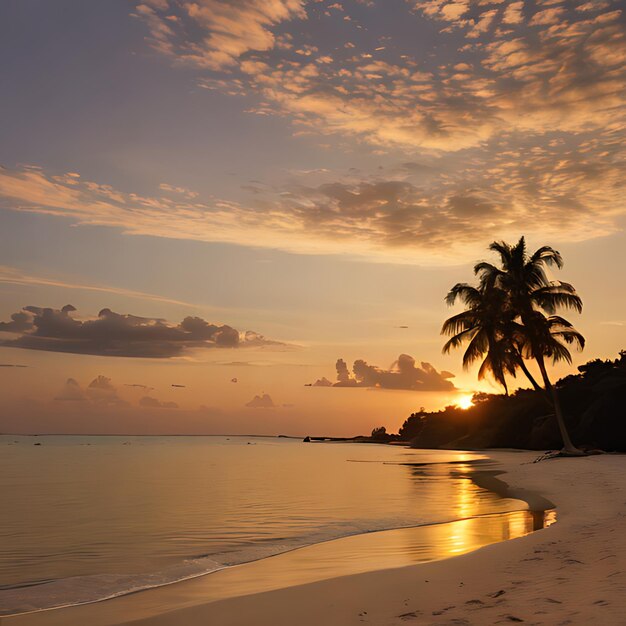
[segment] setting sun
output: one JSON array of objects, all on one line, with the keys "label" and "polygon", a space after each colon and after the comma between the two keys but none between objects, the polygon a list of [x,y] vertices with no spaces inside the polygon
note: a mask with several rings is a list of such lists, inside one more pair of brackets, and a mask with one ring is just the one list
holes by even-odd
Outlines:
[{"label": "setting sun", "polygon": [[466,394],[466,395],[461,396],[457,402],[456,406],[459,408],[464,410],[468,409],[473,406],[472,397],[474,397],[470,394]]},{"label": "setting sun", "polygon": [[0,0],[0,415],[0,626],[98,625],[205,626],[452,624],[523,623],[626,626],[626,426],[626,297],[619,278],[626,265],[626,0]]}]

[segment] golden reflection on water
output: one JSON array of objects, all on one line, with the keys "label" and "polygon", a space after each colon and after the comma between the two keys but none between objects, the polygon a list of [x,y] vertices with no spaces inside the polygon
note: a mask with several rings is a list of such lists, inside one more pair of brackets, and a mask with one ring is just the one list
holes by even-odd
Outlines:
[{"label": "golden reflection on water", "polygon": [[501,498],[502,512],[485,513],[485,506],[480,496],[494,496],[471,481],[469,473],[475,469],[470,463],[456,462],[452,470],[446,463],[438,467],[411,467],[415,480],[421,481],[438,471],[453,478],[454,489],[450,492],[450,482],[430,480],[430,489],[444,489],[451,500],[450,507],[456,519],[449,522],[357,535],[315,545],[210,576],[201,583],[204,597],[218,598],[252,593],[312,582],[324,579],[384,569],[396,568],[460,555],[494,543],[525,536],[532,532],[549,526],[556,521],[556,511],[510,510],[512,504],[524,506],[522,502]]},{"label": "golden reflection on water", "polygon": [[[468,480],[460,480],[458,486],[457,492],[455,493],[456,499],[455,508],[457,518],[464,518],[469,517],[478,513],[475,499],[473,496],[472,483]],[[471,468],[467,463],[462,463],[457,466],[457,468],[460,473],[467,474]]]},{"label": "golden reflection on water", "polygon": [[271,590],[325,579],[377,570],[396,568],[460,555],[490,544],[524,536],[555,521],[555,511],[537,512],[519,510],[498,514],[492,514],[446,523],[365,534],[336,540],[297,550],[268,559],[234,568],[208,576],[198,583],[205,601]]},{"label": "golden reflection on water", "polygon": [[[254,594],[337,577],[413,565],[459,555],[490,544],[523,536],[553,523],[556,519],[554,511],[538,512],[519,510],[433,525],[364,534],[331,541],[299,549],[273,557],[233,567],[186,582],[107,601],[96,617],[103,622],[90,622],[90,626],[109,626],[121,615],[126,620],[145,618],[164,611],[240,596]],[[61,626],[63,613],[59,612],[57,621],[43,622],[41,626]],[[18,619],[8,621],[7,626],[26,626]],[[74,607],[74,616],[79,615],[83,607]],[[94,616],[87,608],[88,619],[93,620]],[[27,625],[37,626],[36,621]]]},{"label": "golden reflection on water", "polygon": [[[146,584],[161,584],[182,578],[177,567],[182,564],[185,576],[206,572],[208,567],[252,561],[179,585],[139,594],[142,604],[157,596],[172,608],[186,602],[207,601],[379,569],[394,568],[458,555],[491,543],[521,536],[551,523],[553,516],[530,512],[521,501],[499,497],[471,481],[472,472],[488,467],[489,461],[472,452],[416,451],[385,446],[317,445],[259,439],[199,438],[169,438],[133,439],[130,446],[122,438],[42,438],[37,449],[28,440],[10,448],[0,460],[0,484],[5,506],[0,508],[0,524],[8,540],[0,544],[0,587],[0,613],[86,602]],[[262,557],[344,534],[355,535],[313,545],[266,559]],[[424,526],[361,534],[365,531],[420,523]],[[139,602],[134,599],[112,601],[114,605]],[[144,573],[157,575],[144,581]],[[30,584],[51,579],[50,584]]]},{"label": "golden reflection on water", "polygon": [[[471,474],[476,468],[461,456],[453,465],[445,464],[424,466],[418,465],[408,466],[414,481],[422,485],[427,484],[432,496],[449,498],[449,505],[454,521],[358,535],[318,544],[214,574],[197,583],[204,601],[260,592],[342,576],[407,566],[457,556],[497,542],[518,538],[550,525],[557,519],[555,511],[510,510],[514,507],[525,507],[524,503],[504,498],[498,499],[490,492],[478,487],[471,479]],[[485,498],[489,499],[490,506],[485,507]],[[444,475],[450,480],[436,480]]]},{"label": "golden reflection on water", "polygon": [[[337,577],[406,566],[457,556],[490,544],[521,537],[556,522],[556,511],[529,511],[522,502],[503,498],[477,486],[471,479],[471,472],[476,470],[476,463],[460,455],[455,461],[431,464],[403,463],[394,466],[409,478],[406,495],[420,494],[423,500],[412,503],[418,508],[443,499],[447,502],[451,521],[406,528],[355,535],[321,543],[219,571],[193,580],[107,601],[101,615],[108,620],[120,614],[126,619],[144,617],[166,610],[314,582]],[[19,618],[12,618],[10,624],[21,626]],[[82,611],[81,607],[75,607],[73,611]]]}]

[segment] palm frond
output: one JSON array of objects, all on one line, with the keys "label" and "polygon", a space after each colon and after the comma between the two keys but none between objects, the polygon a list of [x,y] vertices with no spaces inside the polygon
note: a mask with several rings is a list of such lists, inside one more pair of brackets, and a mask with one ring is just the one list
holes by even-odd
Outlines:
[{"label": "palm frond", "polygon": [[510,245],[503,241],[493,241],[489,246],[489,250],[498,253],[500,256],[501,262],[505,270],[511,263],[512,253],[512,249]]},{"label": "palm frond", "polygon": [[527,260],[526,249],[525,237],[523,235],[516,245],[512,248],[511,253],[511,258],[513,267],[520,268],[524,266]]},{"label": "palm frond", "polygon": [[452,350],[458,348],[462,345],[467,341],[471,341],[475,333],[478,332],[478,328],[474,327],[475,328],[470,328],[455,335],[444,344],[442,351],[444,354],[448,354]]},{"label": "palm frond", "polygon": [[533,264],[529,263],[524,266],[523,275],[524,273],[524,280],[526,288],[531,291],[550,285],[550,282],[541,264]]},{"label": "palm frond", "polygon": [[563,261],[560,253],[549,246],[542,246],[530,257],[530,262],[534,264],[539,263],[544,263],[549,266],[555,266],[560,270],[563,266]]},{"label": "palm frond", "polygon": [[550,332],[553,338],[561,339],[568,344],[574,344],[578,350],[583,350],[585,345],[585,340],[584,336],[570,325],[567,326],[560,324]]},{"label": "palm frond", "polygon": [[481,328],[472,338],[463,356],[463,367],[466,369],[474,362],[480,358],[487,352],[488,346],[488,338],[486,332]]},{"label": "palm frond", "polygon": [[492,360],[490,354],[487,354],[480,367],[477,376],[479,380],[483,380],[488,373],[492,373],[497,378],[496,374],[493,370]]},{"label": "palm frond", "polygon": [[476,325],[477,321],[475,312],[471,310],[467,310],[453,316],[444,321],[441,331],[441,334],[446,335],[453,335],[468,329]]},{"label": "palm frond", "polygon": [[448,306],[453,306],[458,298],[468,306],[472,306],[477,304],[480,302],[481,296],[480,292],[474,287],[466,283],[458,283],[451,288],[446,297],[445,300]]},{"label": "palm frond", "polygon": [[568,349],[562,344],[555,340],[553,344],[550,348],[548,352],[547,350],[547,355],[551,357],[554,365],[555,364],[560,361],[565,361],[569,364],[573,363],[572,362],[572,358],[570,353]]},{"label": "palm frond", "polygon": [[555,315],[546,318],[547,325],[551,333],[553,330],[557,330],[557,327],[563,327],[568,329],[573,328],[573,324],[568,320],[561,316]]},{"label": "palm frond", "polygon": [[582,301],[569,284],[565,287],[561,284],[553,284],[534,290],[530,295],[532,302],[544,310],[548,313],[553,314],[560,308],[575,310],[579,313],[582,312]]}]

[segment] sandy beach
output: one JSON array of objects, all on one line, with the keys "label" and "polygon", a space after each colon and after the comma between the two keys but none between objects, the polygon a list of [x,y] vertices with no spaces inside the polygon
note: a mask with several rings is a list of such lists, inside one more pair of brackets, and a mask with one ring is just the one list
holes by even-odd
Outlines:
[{"label": "sandy beach", "polygon": [[[202,601],[202,589],[210,576],[103,602],[6,618],[1,621],[3,626],[53,626],[133,624],[145,626],[168,626],[214,624],[222,626],[266,625],[324,625],[477,624],[626,624],[626,488],[623,481],[626,459],[622,456],[605,455],[576,459],[558,459],[532,464],[535,453],[489,453],[503,472],[494,482],[492,474],[479,475],[476,479],[536,506],[554,502],[558,513],[558,523],[525,537],[490,545],[464,555],[423,564],[342,577],[211,602]],[[255,567],[262,578],[264,560],[241,568]],[[237,575],[237,567],[223,575]]]}]

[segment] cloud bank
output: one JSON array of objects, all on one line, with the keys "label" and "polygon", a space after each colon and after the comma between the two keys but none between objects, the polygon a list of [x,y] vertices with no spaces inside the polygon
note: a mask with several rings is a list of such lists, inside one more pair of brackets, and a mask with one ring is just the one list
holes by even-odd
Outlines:
[{"label": "cloud bank", "polygon": [[[83,388],[75,378],[68,378],[61,389],[54,398],[54,402],[86,405],[96,408],[115,408],[130,407],[130,403],[119,396],[117,388],[107,376],[99,375]],[[138,402],[138,407],[149,409],[178,409],[179,405],[175,402],[169,401],[161,401],[154,397],[146,395],[140,398]]]},{"label": "cloud bank", "polygon": [[80,402],[102,407],[124,407],[130,404],[121,398],[118,394],[116,387],[112,384],[111,379],[103,375],[99,375],[85,388],[81,387],[80,383],[73,378],[68,378],[60,392],[53,398],[57,402]]},{"label": "cloud bank", "polygon": [[[341,2],[341,18],[322,2],[242,0],[227,3],[216,0],[176,1],[158,0],[139,5],[136,15],[146,21],[153,47],[176,62],[195,65],[201,72],[200,84],[212,90],[257,97],[254,113],[285,116],[306,132],[351,135],[378,146],[396,145],[450,151],[476,146],[498,135],[512,133],[576,132],[613,125],[617,108],[623,104],[623,83],[626,64],[626,43],[619,1],[588,2],[472,0],[408,0],[389,13],[397,20],[411,25],[416,34],[427,32],[431,48],[417,56],[413,41],[395,37],[381,46],[389,29],[379,29],[375,3]],[[328,24],[329,35],[313,37],[315,23]]]},{"label": "cloud bank", "polygon": [[241,332],[230,326],[210,323],[200,317],[186,317],[176,325],[161,319],[140,317],[129,314],[120,314],[107,309],[101,310],[96,319],[77,320],[72,314],[77,310],[71,305],[66,305],[61,310],[28,306],[13,314],[9,322],[0,322],[0,333],[18,334],[17,338],[0,339],[0,346],[57,352],[121,357],[168,358],[181,356],[194,349],[207,348],[232,348],[282,346],[286,345],[268,339],[252,331]]},{"label": "cloud bank", "polygon": [[317,381],[310,386],[323,387],[359,387],[404,390],[427,391],[452,391],[456,388],[450,380],[455,375],[447,371],[438,372],[430,363],[422,362],[418,367],[414,358],[406,354],[401,354],[388,370],[372,365],[361,359],[355,360],[351,373],[344,359],[338,359],[336,363],[337,378],[335,383],[331,383],[325,376]]},{"label": "cloud bank", "polygon": [[[49,172],[34,166],[0,170],[0,208],[59,216],[77,224],[113,226],[131,234],[228,243],[312,254],[342,254],[373,260],[430,264],[455,263],[475,258],[486,237],[513,238],[522,233],[567,241],[580,241],[617,232],[626,210],[624,183],[626,179],[626,36],[621,3],[616,0],[587,1],[409,0],[388,7],[389,28],[382,29],[376,2],[305,2],[301,0],[145,0],[136,4],[134,15],[145,22],[151,45],[175,64],[193,68],[199,85],[234,98],[244,96],[248,113],[281,117],[293,123],[296,134],[321,138],[328,146],[396,156],[401,166],[363,172],[337,171],[318,176],[293,177],[273,186],[249,186],[248,198],[213,198],[170,183],[156,184],[152,196],[120,190],[103,181],[86,180],[77,172]],[[408,24],[415,36],[402,35]],[[415,39],[422,38],[417,54]]]},{"label": "cloud bank", "polygon": [[618,231],[619,217],[626,214],[624,194],[626,144],[618,131],[607,132],[601,139],[588,132],[569,139],[556,133],[540,147],[531,140],[515,142],[503,138],[490,145],[493,155],[469,153],[462,159],[445,157],[427,169],[412,161],[374,173],[325,173],[313,184],[306,179],[255,193],[247,204],[218,200],[184,199],[127,193],[71,175],[54,176],[36,168],[0,169],[0,207],[62,217],[76,224],[113,226],[125,233],[277,249],[298,253],[350,255],[371,260],[441,264],[473,258],[484,246],[485,229],[504,238],[536,233],[562,240],[579,241]]}]

